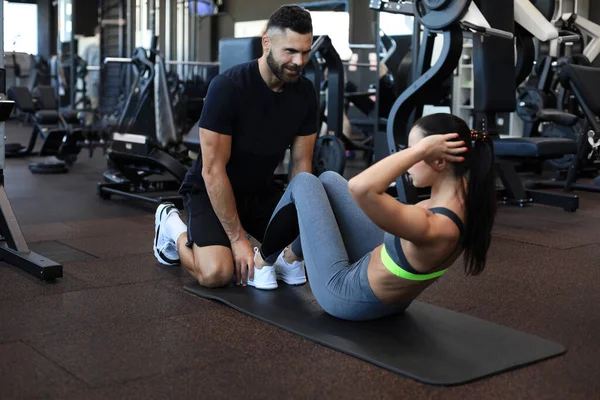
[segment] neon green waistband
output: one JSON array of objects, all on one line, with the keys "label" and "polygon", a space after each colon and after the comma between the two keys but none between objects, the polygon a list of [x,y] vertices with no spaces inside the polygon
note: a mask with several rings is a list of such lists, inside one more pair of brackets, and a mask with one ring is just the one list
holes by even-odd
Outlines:
[{"label": "neon green waistband", "polygon": [[445,273],[447,269],[441,270],[433,273],[427,274],[414,274],[403,269],[396,264],[389,255],[384,244],[381,250],[381,258],[383,263],[390,272],[399,277],[404,279],[418,281],[423,281],[432,279],[437,278],[441,276]]}]

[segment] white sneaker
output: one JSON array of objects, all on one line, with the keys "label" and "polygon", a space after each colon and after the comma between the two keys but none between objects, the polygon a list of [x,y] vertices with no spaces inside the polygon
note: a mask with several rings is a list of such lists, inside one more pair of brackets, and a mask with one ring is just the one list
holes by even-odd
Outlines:
[{"label": "white sneaker", "polygon": [[158,207],[155,214],[155,224],[154,253],[155,256],[160,263],[171,266],[179,265],[180,261],[176,243],[167,235],[167,231],[164,223],[170,214],[175,213],[179,214],[179,210],[171,203],[161,203]]},{"label": "white sneaker", "polygon": [[[252,280],[249,277],[248,281],[248,285],[254,287],[258,289],[267,290],[272,290],[278,288],[274,266],[265,266],[260,269],[254,267],[254,276]],[[256,247],[254,248],[255,254],[255,262],[257,256],[260,250]]]},{"label": "white sneaker", "polygon": [[300,285],[305,284],[307,280],[304,265],[304,261],[296,261],[290,264],[285,260],[284,255],[285,250],[280,253],[274,265],[276,275],[276,279],[284,281],[287,285]]}]

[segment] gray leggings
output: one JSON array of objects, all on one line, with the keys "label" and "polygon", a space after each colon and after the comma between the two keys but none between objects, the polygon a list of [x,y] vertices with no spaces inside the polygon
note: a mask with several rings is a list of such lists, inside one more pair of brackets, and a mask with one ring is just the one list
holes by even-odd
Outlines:
[{"label": "gray leggings", "polygon": [[332,172],[326,172],[319,177],[306,173],[298,174],[289,185],[275,210],[265,234],[262,244],[261,252],[265,260],[273,262],[284,247],[299,236],[304,259],[311,288],[317,301],[324,311],[338,318],[357,321],[376,319],[403,311],[408,305],[388,305],[381,302],[372,291],[367,276],[367,267],[373,250],[383,242],[384,232],[371,221],[358,206],[348,192],[348,182],[339,174]]}]

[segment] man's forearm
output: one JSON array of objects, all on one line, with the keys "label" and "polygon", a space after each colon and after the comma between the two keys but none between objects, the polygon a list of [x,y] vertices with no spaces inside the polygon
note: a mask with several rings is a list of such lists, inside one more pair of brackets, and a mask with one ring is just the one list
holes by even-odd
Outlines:
[{"label": "man's forearm", "polygon": [[237,211],[235,199],[230,181],[226,173],[222,172],[203,176],[204,178],[208,194],[215,213],[220,221],[230,241],[234,242],[245,236]]},{"label": "man's forearm", "polygon": [[305,172],[312,173],[312,162],[309,160],[300,160],[297,162],[293,162],[292,169],[292,175],[290,179],[290,182],[298,173],[302,172]]}]

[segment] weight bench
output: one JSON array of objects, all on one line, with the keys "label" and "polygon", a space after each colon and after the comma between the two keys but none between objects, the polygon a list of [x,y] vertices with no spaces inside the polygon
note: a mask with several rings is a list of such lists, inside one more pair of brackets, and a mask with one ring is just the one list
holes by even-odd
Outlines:
[{"label": "weight bench", "polygon": [[[585,167],[588,157],[594,155],[598,158],[598,147],[600,147],[600,123],[599,119],[600,113],[600,68],[572,64],[564,67],[561,72],[560,77],[561,84],[564,89],[570,91],[576,99],[576,103],[583,113],[583,123],[581,129],[574,132],[577,137],[577,154],[570,163],[566,180],[537,181],[524,182],[527,188],[561,188],[566,191],[577,190],[600,192],[600,178],[596,177],[594,184],[576,183],[577,176],[581,169]],[[578,116],[563,111],[548,109],[542,109],[537,112],[537,119],[542,122],[551,123],[573,129],[580,120]]]},{"label": "weight bench", "polygon": [[73,125],[79,127],[84,116],[85,111],[79,110],[62,110],[58,111],[60,107],[58,101],[55,96],[54,89],[52,86],[38,86],[33,90],[32,95],[37,101],[37,107],[41,110],[55,110],[58,114],[62,124],[66,126],[69,125]]},{"label": "weight bench", "polygon": [[538,162],[562,157],[567,154],[577,154],[577,144],[574,140],[559,138],[525,137],[523,138],[516,138],[494,139],[494,146],[496,161],[496,170],[504,188],[498,191],[501,201],[523,206],[534,203],[560,207],[566,211],[573,212],[579,208],[579,198],[574,195],[545,192],[525,188],[513,164],[523,162]]},{"label": "weight bench", "polygon": [[[75,160],[78,150],[71,147],[64,139],[69,133],[61,124],[60,117],[56,110],[39,110],[28,88],[16,86],[10,88],[7,92],[7,97],[15,102],[16,108],[27,116],[34,124],[27,146],[23,146],[19,143],[10,143],[5,146],[6,158],[23,157],[33,155],[44,157],[53,157],[49,160],[30,163],[29,168],[34,173],[64,173],[68,171],[67,164],[72,164]],[[38,137],[42,139],[42,144],[38,152],[34,153],[34,149],[37,143]]]},{"label": "weight bench", "polygon": [[[112,145],[108,155],[111,163],[122,175],[118,178],[108,176],[109,172],[105,172],[105,178],[108,182],[97,183],[97,193],[103,199],[108,200],[114,195],[130,198],[157,205],[166,202],[173,202],[179,209],[183,208],[182,198],[178,194],[170,195],[160,195],[169,192],[177,192],[182,184],[188,169],[178,160],[159,148],[157,144],[150,138],[144,135],[114,133]],[[147,179],[152,176],[168,176],[172,179]]]}]

